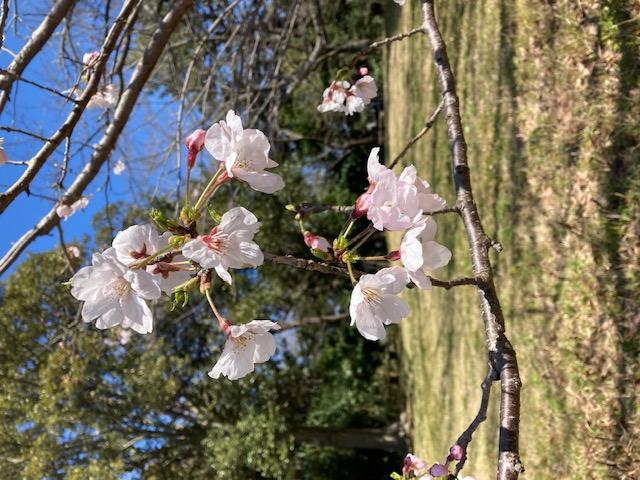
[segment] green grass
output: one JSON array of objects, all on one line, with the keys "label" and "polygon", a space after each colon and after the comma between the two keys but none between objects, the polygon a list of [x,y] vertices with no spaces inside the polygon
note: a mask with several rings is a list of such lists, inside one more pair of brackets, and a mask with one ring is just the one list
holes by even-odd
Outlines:
[{"label": "green grass", "polygon": [[[640,456],[635,439],[639,431],[635,388],[640,378],[638,362],[640,223],[638,214],[640,175],[640,90],[638,66],[638,11],[632,11],[631,2],[524,2],[454,0],[435,3],[457,80],[476,198],[486,231],[506,248],[494,261],[499,293],[506,315],[508,332],[518,352],[523,380],[521,451],[529,478],[637,478]],[[451,291],[411,292],[408,297],[414,315],[402,326],[403,368],[415,451],[433,460],[440,459],[475,414],[486,366],[481,322],[476,295],[468,286]],[[392,158],[425,123],[439,99],[426,39],[416,37],[392,45],[386,56],[385,112],[387,158]],[[452,204],[454,196],[443,118],[416,146],[406,161],[417,165],[420,173]],[[495,391],[489,418],[474,439],[465,471],[481,479],[494,477],[497,442],[497,396]],[[438,240],[453,249],[455,261],[436,275],[447,279],[470,273],[466,241],[458,219],[438,217]],[[418,1],[388,14],[388,34],[408,30],[421,23]]]}]

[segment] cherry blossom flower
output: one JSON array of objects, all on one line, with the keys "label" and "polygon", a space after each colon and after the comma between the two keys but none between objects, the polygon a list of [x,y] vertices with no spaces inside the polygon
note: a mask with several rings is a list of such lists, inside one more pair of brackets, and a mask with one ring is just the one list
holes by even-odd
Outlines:
[{"label": "cherry blossom flower", "polygon": [[71,205],[61,204],[56,208],[56,212],[59,217],[65,220],[67,219],[77,211],[86,208],[89,202],[88,198],[83,196],[78,200]]},{"label": "cherry blossom flower", "polygon": [[367,67],[363,66],[358,69],[358,74],[362,76],[364,76],[368,75],[369,71]]},{"label": "cherry blossom flower", "polygon": [[440,268],[448,264],[452,256],[450,250],[444,246],[434,241],[437,228],[436,222],[430,217],[424,217],[413,227],[407,231],[401,243],[400,252],[401,261],[408,272],[409,278],[420,288],[424,290],[429,290],[432,286],[430,281],[425,272]]},{"label": "cherry blossom flower", "polygon": [[119,261],[126,265],[130,265],[137,261],[142,260],[168,246],[168,240],[167,236],[161,237],[153,226],[149,224],[142,225],[134,225],[118,233],[113,240],[112,245]]},{"label": "cherry blossom flower", "polygon": [[363,111],[365,106],[369,104],[373,98],[377,95],[377,90],[374,79],[368,75],[368,69],[363,67],[359,70],[362,72],[366,71],[363,77],[358,80],[352,85],[348,82],[343,80],[339,81],[333,81],[329,87],[323,93],[323,101],[316,109],[322,113],[333,111],[334,112],[341,112],[350,115]]},{"label": "cherry blossom flower", "polygon": [[386,335],[384,326],[394,323],[398,323],[410,313],[405,301],[397,296],[405,287],[410,280],[405,269],[398,267],[383,268],[375,274],[366,274],[361,276],[352,293],[350,304],[351,325],[355,325],[359,332],[368,340],[382,340]]},{"label": "cherry blossom flower", "polygon": [[3,147],[4,143],[4,138],[0,138],[0,165],[5,164],[9,161],[8,157]]},{"label": "cherry blossom flower", "polygon": [[405,168],[399,177],[399,184],[400,194],[402,198],[407,212],[410,216],[414,216],[420,212],[434,212],[443,209],[446,205],[446,201],[432,191],[429,183],[419,178],[417,174],[415,166],[412,165]]},{"label": "cherry blossom flower", "polygon": [[205,143],[206,131],[201,129],[197,129],[188,136],[185,140],[185,145],[188,151],[186,161],[187,168],[192,168],[194,165],[198,154],[204,149]]},{"label": "cherry blossom flower", "polygon": [[123,173],[126,168],[126,164],[120,159],[118,159],[115,164],[113,168],[113,172],[115,175],[119,175]]},{"label": "cherry blossom flower", "polygon": [[277,323],[267,320],[254,320],[246,324],[240,325],[232,325],[224,324],[227,340],[220,358],[208,374],[212,378],[216,379],[223,375],[232,380],[237,380],[254,371],[256,363],[264,363],[275,353],[276,347],[275,340],[270,331],[281,328]]},{"label": "cherry blossom flower", "polygon": [[101,53],[98,51],[92,51],[94,52],[85,53],[83,56],[83,64],[88,67],[90,67],[95,63]]},{"label": "cherry blossom flower", "polygon": [[[132,226],[118,233],[114,239],[112,245],[115,249],[118,260],[126,265],[130,265],[168,247],[168,240],[171,235],[168,231],[160,236],[152,225],[147,224]],[[147,266],[146,271],[152,275],[152,279],[165,294],[170,295],[175,287],[187,281],[191,277],[190,269],[181,265],[176,265],[172,262],[181,262],[187,260],[181,255],[175,255],[165,261],[157,262]]]},{"label": "cherry blossom flower", "polygon": [[110,328],[119,325],[123,328],[130,328],[140,334],[150,333],[153,328],[153,315],[144,299],[151,300],[159,298],[161,291],[148,272],[141,270],[130,270],[118,260],[115,250],[112,246],[101,254],[97,253],[92,256],[92,266],[83,267],[71,279],[71,294],[77,299],[85,302],[82,309],[82,317],[85,322],[96,320],[96,327],[100,329]]},{"label": "cherry blossom flower", "polygon": [[323,252],[329,252],[331,245],[328,240],[324,237],[314,234],[306,230],[303,235],[305,244],[310,248],[319,250]]},{"label": "cherry blossom flower", "polygon": [[68,256],[72,258],[79,258],[81,253],[79,248],[77,246],[73,245],[69,245],[66,249]]},{"label": "cherry blossom flower", "polygon": [[356,201],[353,217],[355,218],[367,214],[371,199],[371,194],[377,182],[386,172],[390,172],[392,171],[379,163],[379,153],[380,147],[373,147],[367,161],[367,169],[369,186],[366,192],[360,195]]},{"label": "cherry blossom flower", "polygon": [[406,455],[402,469],[402,473],[406,475],[412,474],[413,476],[418,477],[425,474],[427,471],[427,465],[421,458],[416,455],[410,453]]},{"label": "cherry blossom flower", "polygon": [[332,111],[337,112],[345,112],[345,103],[348,89],[350,88],[350,83],[346,81],[333,81],[329,87],[323,92],[323,102],[316,108],[319,112],[323,113]]},{"label": "cherry blossom flower", "polygon": [[349,91],[352,95],[361,98],[365,107],[367,105],[371,102],[371,100],[377,96],[377,89],[376,84],[374,78],[369,75],[366,75],[356,81]]},{"label": "cherry blossom flower", "polygon": [[259,247],[252,239],[259,228],[260,224],[254,214],[242,207],[235,207],[224,214],[219,225],[213,228],[208,235],[202,235],[190,241],[183,246],[182,251],[184,256],[198,263],[204,268],[213,268],[221,279],[230,284],[233,282],[228,270],[230,267],[235,269],[261,266],[264,260],[263,254]]},{"label": "cherry blossom flower", "polygon": [[406,197],[402,197],[399,182],[393,172],[387,169],[379,178],[372,191],[367,211],[367,216],[377,230],[399,231],[404,230],[412,226],[415,221],[415,217],[410,215],[406,208]]},{"label": "cherry blossom flower", "polygon": [[225,119],[210,127],[206,133],[205,146],[217,161],[224,163],[226,176],[230,178],[235,177],[248,183],[254,190],[266,193],[273,193],[284,188],[283,179],[278,175],[265,170],[279,165],[269,158],[270,143],[262,131],[254,129],[244,129],[240,118],[233,110],[229,110]]},{"label": "cherry blossom flower", "polygon": [[[87,105],[87,108],[95,108],[106,109],[115,106],[117,102],[118,98],[117,92],[115,86],[112,84],[108,84],[101,90],[97,92],[92,96]],[[83,92],[78,92],[77,96],[81,96]]]}]

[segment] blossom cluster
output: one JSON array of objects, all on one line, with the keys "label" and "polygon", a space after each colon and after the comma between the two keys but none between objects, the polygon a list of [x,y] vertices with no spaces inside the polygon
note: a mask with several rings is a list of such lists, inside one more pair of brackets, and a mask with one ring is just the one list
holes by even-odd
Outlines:
[{"label": "blossom cluster", "polygon": [[360,70],[364,75],[352,85],[347,80],[339,80],[333,81],[329,87],[324,91],[322,103],[316,108],[320,113],[330,112],[340,112],[350,116],[356,113],[362,112],[367,105],[377,96],[377,89],[375,81],[368,73],[368,69],[364,68]]},{"label": "blossom cluster", "polygon": [[[374,260],[399,260],[402,266],[393,266],[381,269],[374,274],[362,274],[358,281],[352,274],[355,285],[351,297],[349,311],[352,323],[367,340],[381,340],[386,337],[385,326],[398,323],[409,315],[408,306],[399,295],[411,283],[422,290],[430,290],[432,286],[428,273],[448,264],[452,255],[448,248],[435,241],[437,225],[432,215],[445,207],[446,203],[441,197],[433,192],[428,182],[418,177],[414,166],[408,166],[398,175],[380,163],[378,147],[372,149],[367,164],[369,186],[366,192],[359,196],[346,229],[331,245],[327,240],[308,231],[304,232],[305,242],[313,250],[320,249],[325,254],[324,259],[333,257],[348,264],[369,259],[358,256],[356,249],[375,231],[405,231],[398,249]],[[356,221],[365,217],[368,227],[350,240],[349,235]],[[357,240],[356,246],[350,246]]]},{"label": "blossom cluster", "polygon": [[[186,139],[188,169],[193,168],[198,154],[205,148],[219,165],[194,207],[186,206],[182,214],[189,229],[158,214],[154,218],[162,231],[150,224],[134,225],[118,233],[109,248],[92,256],[92,264],[79,270],[71,279],[71,295],[84,302],[81,315],[85,322],[94,322],[99,329],[118,327],[120,333],[132,330],[140,334],[153,332],[153,313],[149,303],[160,298],[163,293],[170,296],[183,295],[197,286],[206,294],[227,341],[220,358],[208,375],[214,378],[224,375],[233,380],[243,377],[254,370],[254,364],[267,361],[275,351],[275,340],[270,332],[279,328],[276,323],[266,320],[255,320],[243,325],[230,325],[217,309],[209,292],[212,272],[229,285],[233,282],[230,269],[257,268],[264,262],[264,256],[254,238],[261,225],[254,214],[242,206],[233,207],[215,220],[213,226],[199,233],[195,229],[196,222],[201,219],[201,212],[220,185],[235,179],[244,182],[256,191],[273,193],[285,187],[281,176],[266,170],[278,166],[269,156],[270,143],[261,131],[243,128],[240,117],[230,110],[225,119],[205,130],[197,130]],[[65,218],[87,203],[82,199],[69,206],[61,204],[57,210],[59,216]],[[128,335],[119,333],[123,344],[128,341]]]}]

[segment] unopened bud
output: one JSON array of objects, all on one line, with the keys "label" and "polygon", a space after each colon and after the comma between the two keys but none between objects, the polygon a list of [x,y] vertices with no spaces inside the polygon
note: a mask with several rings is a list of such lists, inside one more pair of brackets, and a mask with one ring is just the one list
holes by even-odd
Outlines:
[{"label": "unopened bud", "polygon": [[371,195],[368,191],[359,196],[355,203],[355,207],[351,215],[352,218],[358,218],[367,214],[369,206],[371,202]]},{"label": "unopened bud", "polygon": [[285,207],[285,209],[291,212],[296,212],[297,210],[295,205],[291,204],[287,204]]},{"label": "unopened bud", "polygon": [[206,130],[198,129],[185,138],[185,145],[188,150],[186,161],[187,168],[191,169],[194,165],[198,154],[204,148],[204,144],[206,135]]},{"label": "unopened bud", "polygon": [[368,75],[369,71],[367,67],[363,66],[358,69],[358,72],[360,76],[364,76]]},{"label": "unopened bud", "polygon": [[393,251],[388,253],[385,257],[385,259],[395,261],[397,261],[401,259],[400,251],[399,250],[395,250]]},{"label": "unopened bud", "polygon": [[319,250],[323,252],[329,252],[331,245],[326,238],[312,233],[306,230],[303,235],[305,243],[309,248]]},{"label": "unopened bud", "polygon": [[448,461],[460,461],[463,457],[464,453],[464,449],[459,445],[455,443],[450,449],[448,457],[447,456]]},{"label": "unopened bud", "polygon": [[95,51],[92,52],[86,53],[83,56],[83,64],[88,67],[90,67],[95,63],[98,58],[101,52]]},{"label": "unopened bud", "polygon": [[166,217],[160,210],[156,209],[152,209],[150,212],[150,216],[152,220],[161,230],[166,231],[172,231],[176,229],[181,229],[180,225],[176,222]]},{"label": "unopened bud", "polygon": [[435,463],[429,470],[429,474],[434,477],[447,477],[449,473],[447,468],[439,463]]}]

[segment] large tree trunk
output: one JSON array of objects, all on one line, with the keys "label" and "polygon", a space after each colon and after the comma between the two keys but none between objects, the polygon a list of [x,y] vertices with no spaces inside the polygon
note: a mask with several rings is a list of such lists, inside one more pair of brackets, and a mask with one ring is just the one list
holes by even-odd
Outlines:
[{"label": "large tree trunk", "polygon": [[331,446],[341,448],[398,451],[406,452],[408,445],[405,437],[398,426],[396,424],[383,428],[337,428],[315,427],[302,427],[292,431],[296,441],[313,443],[324,446]]}]

